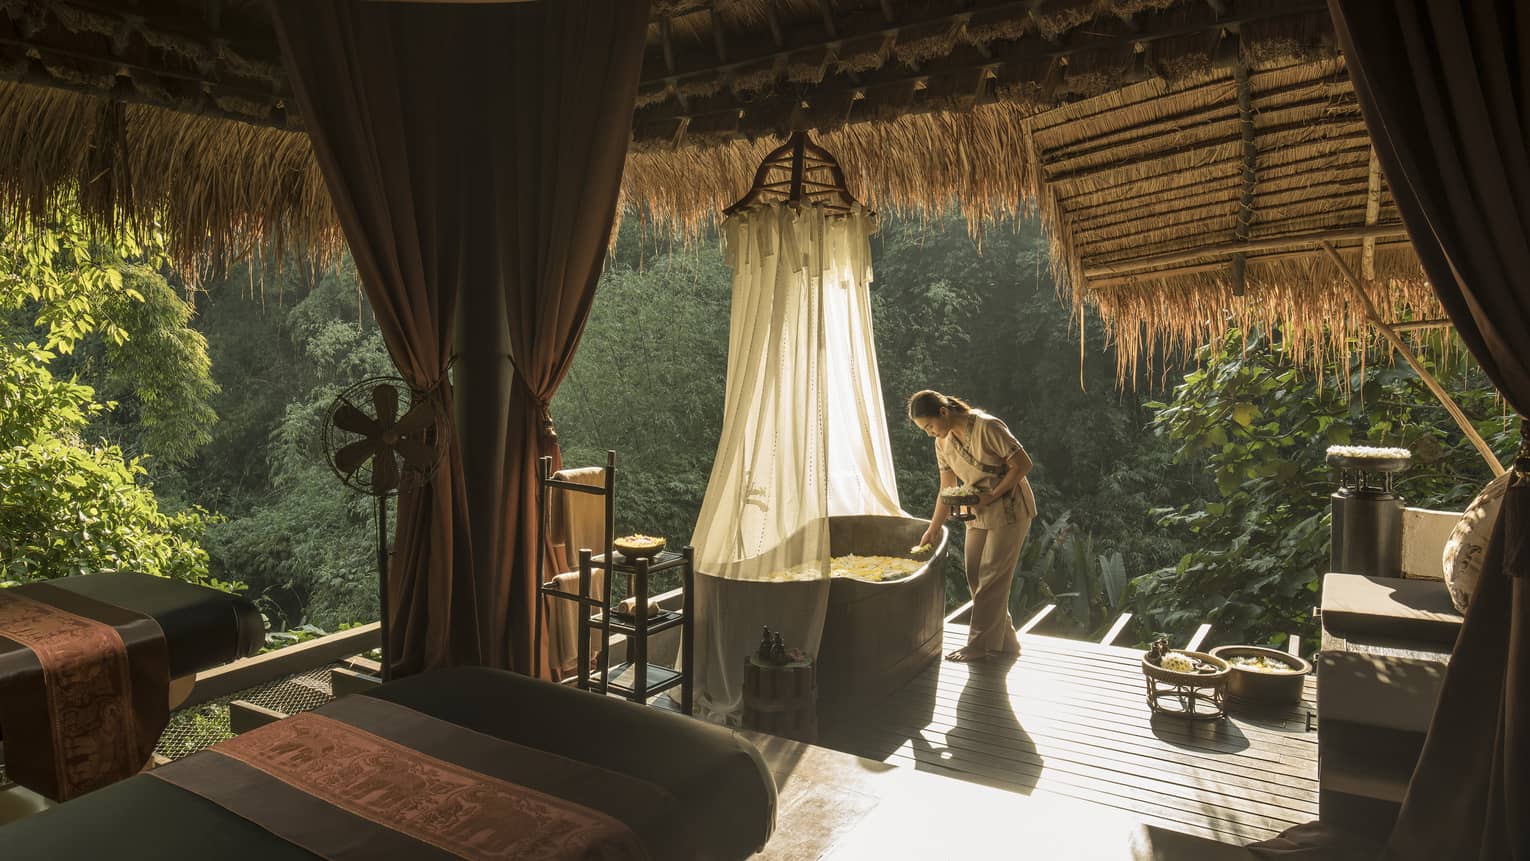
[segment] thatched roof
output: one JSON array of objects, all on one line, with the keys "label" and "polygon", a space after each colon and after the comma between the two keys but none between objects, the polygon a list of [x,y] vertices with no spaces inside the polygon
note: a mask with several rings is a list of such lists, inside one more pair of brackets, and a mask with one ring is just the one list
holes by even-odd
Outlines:
[{"label": "thatched roof", "polygon": [[[977,229],[996,218],[1039,210],[1053,243],[1060,279],[1075,305],[1098,312],[1121,343],[1124,370],[1142,354],[1204,341],[1233,319],[1288,322],[1287,336],[1311,358],[1343,349],[1359,327],[1336,273],[1314,253],[1314,236],[1332,238],[1389,299],[1382,306],[1414,317],[1439,315],[1380,177],[1322,0],[655,0],[624,188],[625,204],[650,222],[697,233],[745,191],[760,159],[793,128],[808,128],[837,157],[857,198],[879,209],[962,209]],[[139,0],[131,14],[88,0],[0,1],[0,81],[0,141],[0,215],[35,214],[62,195],[78,195],[88,215],[104,225],[158,226],[184,261],[217,263],[271,242],[332,252],[342,244],[262,4],[253,0]]]}]

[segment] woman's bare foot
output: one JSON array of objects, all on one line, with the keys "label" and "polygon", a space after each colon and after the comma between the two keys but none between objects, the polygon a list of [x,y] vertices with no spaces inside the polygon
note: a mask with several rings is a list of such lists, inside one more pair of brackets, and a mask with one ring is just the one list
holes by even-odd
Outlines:
[{"label": "woman's bare foot", "polygon": [[986,650],[974,649],[970,646],[954,650],[945,655],[946,660],[959,663],[965,663],[978,661],[986,659],[989,654]]}]

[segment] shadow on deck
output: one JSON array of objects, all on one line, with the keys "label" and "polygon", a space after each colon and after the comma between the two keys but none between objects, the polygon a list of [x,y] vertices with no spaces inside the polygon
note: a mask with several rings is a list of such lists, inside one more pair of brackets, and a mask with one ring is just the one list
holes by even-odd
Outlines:
[{"label": "shadow on deck", "polygon": [[[1021,635],[1022,656],[1009,662],[968,665],[939,662],[898,693],[841,717],[825,727],[821,744],[861,757],[1029,795],[1068,797],[1114,808],[1150,825],[1235,844],[1267,838],[1291,826],[1318,818],[1317,732],[1308,728],[1308,714],[1315,711],[1311,678],[1299,706],[1255,713],[1236,709],[1226,720],[1198,722],[1150,714],[1137,650],[1031,634]],[[946,649],[965,644],[966,626],[947,623]]]}]

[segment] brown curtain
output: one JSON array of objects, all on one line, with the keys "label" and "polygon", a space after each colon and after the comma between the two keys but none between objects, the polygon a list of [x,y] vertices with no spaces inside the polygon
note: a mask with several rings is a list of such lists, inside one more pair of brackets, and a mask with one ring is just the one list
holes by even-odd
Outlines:
[{"label": "brown curtain", "polygon": [[[536,454],[557,449],[541,432],[545,407],[565,373],[587,313],[614,213],[641,63],[648,3],[613,0],[461,5],[372,3],[361,0],[270,0],[295,94],[369,298],[399,372],[456,416],[457,443],[430,488],[401,498],[389,588],[395,668],[400,674],[455,664],[480,664],[531,671],[533,564],[538,546],[534,488]],[[445,381],[450,362],[456,387]]]},{"label": "brown curtain", "polygon": [[[367,3],[272,0],[273,18],[297,101],[369,301],[397,371],[417,390],[431,392],[448,411],[453,397],[446,375],[452,344],[453,315],[464,276],[462,191],[466,166],[453,147],[453,129],[472,108],[453,64],[440,62],[441,47],[463,34],[457,21],[404,6],[375,7]],[[455,445],[428,487],[399,496],[389,585],[390,649],[395,673],[404,674],[453,663],[479,663],[479,637],[462,459]]]},{"label": "brown curtain", "polygon": [[532,656],[536,553],[552,553],[544,524],[536,522],[538,458],[551,455],[554,471],[562,465],[548,407],[570,364],[588,315],[613,224],[641,66],[648,2],[541,3],[523,8],[521,17],[534,23],[537,38],[523,49],[486,55],[487,75],[513,89],[515,110],[495,116],[491,134],[505,154],[485,177],[498,204],[491,246],[500,292],[493,311],[464,319],[460,333],[465,372],[494,376],[493,386],[509,395],[506,401],[461,400],[458,414],[470,476],[469,495],[475,523],[499,538],[481,563],[492,584],[479,615],[487,640],[504,648],[494,662],[522,672],[542,674],[546,655]]},{"label": "brown curtain", "polygon": [[[1461,337],[1511,405],[1522,417],[1530,406],[1530,61],[1530,6],[1482,0],[1329,0],[1339,40],[1381,165],[1423,265]],[[1452,657],[1437,710],[1386,855],[1398,859],[1530,859],[1530,554],[1530,459],[1523,444],[1478,587]]]}]

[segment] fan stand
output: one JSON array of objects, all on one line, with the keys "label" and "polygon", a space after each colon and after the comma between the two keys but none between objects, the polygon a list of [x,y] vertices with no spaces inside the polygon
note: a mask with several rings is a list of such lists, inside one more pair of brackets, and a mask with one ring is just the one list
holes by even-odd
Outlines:
[{"label": "fan stand", "polygon": [[377,554],[379,594],[380,654],[380,676],[383,682],[391,681],[392,675],[390,643],[389,582],[390,554],[387,537],[387,508],[388,494],[377,496],[377,527],[378,531]]},{"label": "fan stand", "polygon": [[772,203],[781,202],[818,205],[835,214],[848,214],[860,205],[848,190],[843,172],[834,156],[825,149],[809,140],[805,131],[796,131],[791,134],[785,144],[771,152],[762,160],[749,191],[735,203],[723,211],[727,216],[758,203]]},{"label": "fan stand", "polygon": [[[430,403],[427,393],[414,391],[405,380],[395,377],[372,377],[351,385],[336,397],[322,425],[322,444],[332,471],[345,485],[376,498],[378,602],[381,664],[379,674],[384,682],[394,677],[389,594],[390,553],[388,530],[388,497],[427,482],[441,462],[439,405]],[[370,462],[374,469],[366,481],[357,478],[358,470]],[[409,392],[408,408],[399,416],[400,392]],[[371,404],[375,414],[370,415],[356,403]]]}]

